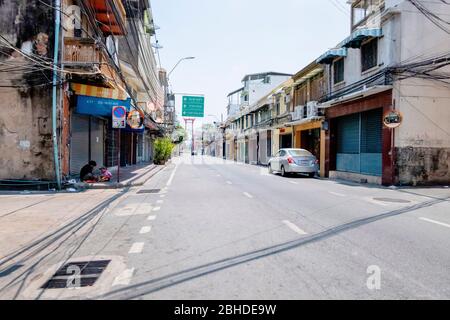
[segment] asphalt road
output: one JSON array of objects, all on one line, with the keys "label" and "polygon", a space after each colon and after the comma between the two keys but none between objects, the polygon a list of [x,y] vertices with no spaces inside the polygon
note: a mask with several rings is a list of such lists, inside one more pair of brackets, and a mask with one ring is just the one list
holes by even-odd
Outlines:
[{"label": "asphalt road", "polygon": [[[266,168],[233,163],[213,158],[189,157],[176,160],[142,187],[115,193],[103,203],[88,211],[66,226],[11,251],[0,259],[0,299],[53,299],[57,298],[92,299],[450,299],[450,188],[407,188],[395,189],[300,177],[283,178],[277,175],[269,175]],[[112,261],[93,286],[79,289],[39,289],[64,262],[106,260]],[[155,193],[141,193],[152,189]]]}]

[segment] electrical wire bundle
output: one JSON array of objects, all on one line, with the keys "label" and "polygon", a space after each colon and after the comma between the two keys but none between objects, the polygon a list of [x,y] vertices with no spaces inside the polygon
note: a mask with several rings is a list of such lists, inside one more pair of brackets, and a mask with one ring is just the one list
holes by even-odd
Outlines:
[{"label": "electrical wire bundle", "polygon": [[[423,4],[416,0],[409,0],[418,10],[434,24],[442,30],[448,34],[450,34],[450,21],[447,21],[437,15],[424,6]],[[440,2],[446,5],[450,5],[450,2],[449,2],[445,0],[440,0]]]},{"label": "electrical wire bundle", "polygon": [[397,76],[398,76],[398,80],[402,80],[410,78],[419,78],[424,79],[435,80],[446,84],[450,84],[450,82],[445,80],[450,80],[450,72],[441,71],[442,69],[450,64],[450,53],[445,54],[414,62],[401,64],[397,66],[390,68],[392,73]]}]

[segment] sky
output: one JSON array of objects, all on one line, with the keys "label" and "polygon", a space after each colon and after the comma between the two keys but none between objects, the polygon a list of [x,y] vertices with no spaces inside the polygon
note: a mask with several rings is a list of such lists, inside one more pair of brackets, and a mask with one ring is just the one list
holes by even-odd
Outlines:
[{"label": "sky", "polygon": [[[197,124],[216,121],[222,115],[226,119],[227,94],[242,86],[241,80],[247,74],[271,71],[294,74],[313,61],[327,50],[334,47],[350,33],[350,11],[346,0],[151,0],[155,24],[160,28],[157,32],[157,39],[163,48],[159,50],[162,67],[170,71],[181,58],[193,55],[197,59],[184,61],[176,68],[170,78],[173,93],[205,94],[205,119],[198,119]],[[181,112],[181,96],[177,96],[177,113]],[[179,122],[185,123],[180,115]]]}]

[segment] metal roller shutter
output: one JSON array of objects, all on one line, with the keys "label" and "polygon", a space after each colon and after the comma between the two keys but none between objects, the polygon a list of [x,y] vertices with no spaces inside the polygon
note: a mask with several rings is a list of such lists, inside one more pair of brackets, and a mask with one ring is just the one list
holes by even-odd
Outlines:
[{"label": "metal roller shutter", "polygon": [[382,109],[376,109],[367,112],[350,115],[338,119],[337,124],[337,153],[336,166],[338,171],[353,172],[380,176],[382,173]]},{"label": "metal roller shutter", "polygon": [[359,134],[360,126],[359,122],[360,114],[356,114],[352,115],[343,117],[338,120],[337,145],[337,153],[355,154],[359,153],[359,145],[360,143],[359,138]]},{"label": "metal roller shutter", "polygon": [[89,159],[89,117],[76,114],[73,114],[71,124],[72,132],[71,137],[70,152],[70,174],[78,176],[80,171],[82,167],[88,163]]},{"label": "metal roller shutter", "polygon": [[97,165],[97,169],[102,167],[104,164],[104,121],[96,118],[91,118],[91,160],[96,161]]},{"label": "metal roller shutter", "polygon": [[361,173],[376,175],[382,175],[382,109],[377,109],[371,111],[365,112],[361,114]]}]

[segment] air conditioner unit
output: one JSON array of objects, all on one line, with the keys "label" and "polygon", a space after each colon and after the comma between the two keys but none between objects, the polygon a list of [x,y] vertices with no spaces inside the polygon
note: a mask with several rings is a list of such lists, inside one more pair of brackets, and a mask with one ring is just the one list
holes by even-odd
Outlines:
[{"label": "air conditioner unit", "polygon": [[290,95],[286,95],[285,98],[285,103],[287,104],[291,102],[291,96]]},{"label": "air conditioner unit", "polygon": [[298,106],[294,108],[294,112],[292,113],[293,115],[293,119],[294,121],[303,119],[304,117],[304,106]]},{"label": "air conditioner unit", "polygon": [[314,117],[318,116],[318,103],[315,101],[311,101],[313,102],[308,102],[306,107],[307,109],[307,113],[306,111],[307,117],[308,118]]},{"label": "air conditioner unit", "polygon": [[79,6],[75,5],[69,5],[65,10],[63,15],[64,17],[63,23],[64,27],[68,30],[74,30],[75,37],[80,36],[81,38],[81,9]]}]

